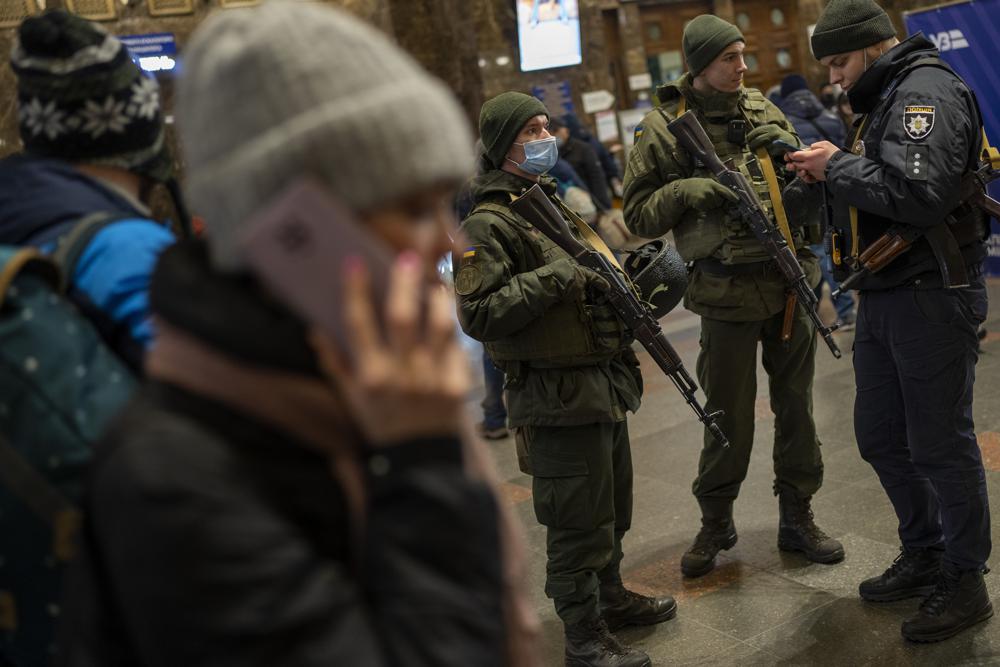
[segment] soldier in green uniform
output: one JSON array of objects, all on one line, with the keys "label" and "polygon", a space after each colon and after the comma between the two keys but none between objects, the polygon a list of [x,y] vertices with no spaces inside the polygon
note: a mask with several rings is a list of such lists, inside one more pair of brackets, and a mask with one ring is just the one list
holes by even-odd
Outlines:
[{"label": "soldier in green uniform", "polygon": [[559,208],[555,181],[544,176],[557,160],[556,140],[546,131],[549,114],[539,100],[520,93],[506,92],[483,104],[480,120],[484,171],[473,183],[474,208],[462,225],[467,247],[456,259],[459,319],[465,332],[483,343],[494,362],[505,372],[509,424],[514,428],[521,470],[533,476],[533,500],[537,520],[547,527],[547,573],[545,589],[565,625],[567,665],[649,665],[645,653],[622,646],[610,631],[626,625],[659,623],[673,617],[677,608],[672,597],[648,598],[625,589],[621,582],[622,538],[630,526],[632,510],[632,468],[626,413],[638,409],[643,383],[629,336],[601,295],[607,284],[600,276],[583,267],[509,207],[511,200],[538,183]]},{"label": "soldier in green uniform", "polygon": [[799,306],[795,306],[789,332],[785,321],[786,283],[752,232],[731,206],[736,196],[712,178],[712,174],[680,148],[666,124],[688,109],[696,113],[723,161],[730,160],[755,185],[761,201],[792,242],[813,285],[819,281],[819,269],[801,226],[787,225],[781,200],[782,152],[771,143],[778,139],[799,145],[791,123],[757,90],[742,87],[745,39],[737,27],[710,14],[694,18],[684,30],[683,47],[689,73],[656,91],[661,106],[648,114],[636,131],[636,143],[629,156],[625,178],[624,209],[628,229],[642,237],[656,237],[672,231],[679,254],[693,266],[684,305],[702,317],[701,349],[697,364],[698,379],[707,396],[707,411],[724,410],[720,425],[730,440],[730,448],[721,448],[707,431],[693,491],[702,512],[702,529],[681,562],[683,575],[697,578],[713,569],[717,553],[737,543],[732,507],[747,471],[754,435],[757,347],[760,342],[769,383],[771,408],[775,415],[774,492],[779,498],[780,517],[778,546],[783,550],[802,551],[811,561],[829,563],[843,559],[843,545],[825,535],[814,523],[809,500],[822,485],[823,467],[811,406],[817,332]]}]

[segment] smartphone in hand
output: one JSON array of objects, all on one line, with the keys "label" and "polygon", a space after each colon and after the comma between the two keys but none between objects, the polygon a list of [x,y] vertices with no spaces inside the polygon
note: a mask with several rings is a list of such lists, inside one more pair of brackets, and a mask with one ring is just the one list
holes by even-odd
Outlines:
[{"label": "smartphone in hand", "polygon": [[364,227],[354,214],[314,178],[304,178],[295,182],[279,195],[265,208],[248,220],[247,230],[242,240],[243,251],[251,269],[268,289],[308,323],[313,324],[331,334],[343,351],[349,350],[344,319],[343,279],[344,261],[351,256],[365,262],[370,278],[374,311],[381,320],[394,253],[388,246]]},{"label": "smartphone in hand", "polygon": [[778,148],[782,150],[786,153],[799,151],[808,149],[805,147],[798,147],[788,142],[778,139],[771,142],[771,145]]}]

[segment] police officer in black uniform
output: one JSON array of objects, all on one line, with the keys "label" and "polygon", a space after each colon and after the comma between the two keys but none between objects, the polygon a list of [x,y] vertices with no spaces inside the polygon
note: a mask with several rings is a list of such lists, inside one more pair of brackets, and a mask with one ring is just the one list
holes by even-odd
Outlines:
[{"label": "police officer in black uniform", "polygon": [[853,110],[864,115],[855,130],[850,153],[823,141],[788,156],[789,166],[805,178],[824,180],[832,206],[832,246],[844,279],[857,265],[855,260],[886,234],[914,240],[909,250],[858,282],[861,295],[854,354],[856,378],[855,430],[861,456],[873,466],[898,516],[902,553],[882,575],[860,583],[860,597],[877,602],[924,596],[917,614],[902,624],[902,636],[917,642],[941,641],[991,616],[993,609],[982,577],[991,548],[987,487],[972,417],[977,328],[987,314],[987,295],[982,274],[986,217],[960,199],[960,182],[980,164],[984,136],[975,97],[966,84],[938,56],[938,52],[921,33],[899,43],[888,15],[871,0],[831,0],[820,17],[811,40],[814,54],[848,93]]}]

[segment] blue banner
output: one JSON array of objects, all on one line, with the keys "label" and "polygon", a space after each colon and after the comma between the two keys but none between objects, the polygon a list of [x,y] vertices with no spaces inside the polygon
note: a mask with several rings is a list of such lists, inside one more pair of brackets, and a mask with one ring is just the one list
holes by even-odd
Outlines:
[{"label": "blue banner", "polygon": [[[904,19],[909,33],[923,32],[939,49],[942,57],[957,71],[975,92],[983,114],[986,131],[992,145],[997,146],[1000,141],[1000,73],[996,66],[1000,36],[1000,0],[974,0],[905,13]],[[1000,223],[993,219],[987,264],[988,275],[1000,276]],[[995,199],[1000,199],[1000,181],[995,181],[988,189]]]}]

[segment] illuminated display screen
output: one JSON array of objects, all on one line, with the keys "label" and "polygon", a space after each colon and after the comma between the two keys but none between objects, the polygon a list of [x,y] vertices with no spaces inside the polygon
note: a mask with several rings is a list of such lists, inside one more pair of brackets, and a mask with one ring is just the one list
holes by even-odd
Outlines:
[{"label": "illuminated display screen", "polygon": [[520,70],[531,71],[575,65],[582,63],[581,41],[578,0],[516,0],[520,56]]}]

